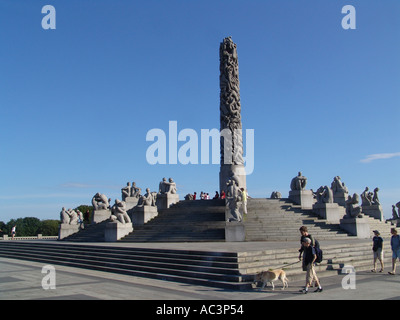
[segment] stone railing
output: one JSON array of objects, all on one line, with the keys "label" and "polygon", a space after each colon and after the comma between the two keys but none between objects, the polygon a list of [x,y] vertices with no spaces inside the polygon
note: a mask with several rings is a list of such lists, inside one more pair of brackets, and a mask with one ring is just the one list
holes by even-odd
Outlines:
[{"label": "stone railing", "polygon": [[3,240],[7,241],[8,240],[57,240],[58,238],[58,236],[42,236],[42,234],[38,234],[37,236],[32,236],[18,237],[14,237],[14,239],[11,237],[7,235],[2,235],[4,236],[0,237],[0,241]]}]

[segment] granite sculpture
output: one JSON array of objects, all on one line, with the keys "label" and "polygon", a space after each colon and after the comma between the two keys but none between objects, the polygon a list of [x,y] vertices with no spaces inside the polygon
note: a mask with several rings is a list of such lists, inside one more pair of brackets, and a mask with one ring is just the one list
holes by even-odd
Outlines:
[{"label": "granite sculpture", "polygon": [[240,89],[239,76],[237,46],[230,37],[226,37],[220,45],[219,55],[220,59],[220,130],[221,134],[220,143],[220,159],[221,163],[220,174],[220,193],[226,190],[228,181],[231,179],[231,170],[238,178],[238,187],[246,189],[246,175],[244,166],[241,112]]}]

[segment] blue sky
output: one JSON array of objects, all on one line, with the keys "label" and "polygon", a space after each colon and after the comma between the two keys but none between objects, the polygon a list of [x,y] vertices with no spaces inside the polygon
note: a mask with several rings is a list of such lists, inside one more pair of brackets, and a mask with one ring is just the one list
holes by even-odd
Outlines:
[{"label": "blue sky", "polygon": [[[162,177],[174,177],[181,197],[188,193],[204,191],[213,194],[218,188],[219,165],[150,165],[146,160],[146,150],[153,143],[145,140],[147,132],[156,127],[168,132],[169,121],[177,121],[179,131],[185,128],[197,130],[219,128],[219,43],[230,35],[238,48],[243,128],[255,130],[255,171],[246,178],[249,194],[254,197],[267,197],[276,189],[287,198],[291,179],[301,170],[308,179],[308,187],[315,189],[322,185],[330,185],[334,176],[340,175],[351,192],[361,193],[366,186],[379,188],[385,216],[391,217],[391,205],[400,201],[400,146],[399,142],[400,64],[400,4],[398,0],[294,1],[214,0],[114,1],[0,0],[0,220],[30,216],[46,219],[58,219],[61,208],[89,204],[93,195],[100,191],[112,199],[120,198],[120,189],[129,181],[135,181],[140,188],[156,190]],[[56,30],[42,30],[42,7],[49,4],[56,8]],[[341,24],[345,4],[356,8],[356,30],[344,30]]]}]

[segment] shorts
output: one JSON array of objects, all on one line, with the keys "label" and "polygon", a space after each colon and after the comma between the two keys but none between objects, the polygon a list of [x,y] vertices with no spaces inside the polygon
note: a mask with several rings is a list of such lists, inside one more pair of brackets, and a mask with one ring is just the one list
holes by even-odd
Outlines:
[{"label": "shorts", "polygon": [[383,253],[382,248],[378,248],[377,251],[375,251],[373,252],[374,258],[375,259],[383,260]]},{"label": "shorts", "polygon": [[400,248],[393,250],[392,248],[392,258],[394,259],[399,258],[400,260]]}]

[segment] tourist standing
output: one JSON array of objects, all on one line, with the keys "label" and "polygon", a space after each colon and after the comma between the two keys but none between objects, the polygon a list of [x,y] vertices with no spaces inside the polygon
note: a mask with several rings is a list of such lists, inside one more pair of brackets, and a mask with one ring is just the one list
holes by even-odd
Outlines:
[{"label": "tourist standing", "polygon": [[392,235],[391,239],[392,259],[392,271],[387,273],[394,275],[396,270],[396,259],[400,259],[400,238],[398,234],[397,233],[397,229],[395,228],[391,228],[391,233]]},{"label": "tourist standing", "polygon": [[373,232],[375,235],[372,240],[373,242],[373,247],[372,247],[374,259],[374,268],[370,271],[375,273],[376,272],[376,268],[377,258],[380,262],[381,266],[381,268],[379,272],[383,272],[384,267],[383,258],[383,240],[378,230],[374,230]]},{"label": "tourist standing", "polygon": [[193,200],[196,200],[197,194],[195,191],[193,195]]},{"label": "tourist standing", "polygon": [[315,281],[315,284],[319,287],[313,292],[322,292],[323,290],[315,271],[314,264],[317,257],[315,250],[315,249],[311,244],[311,239],[306,237],[303,241],[303,245],[304,249],[303,258],[304,264],[306,267],[306,281],[305,288],[299,292],[301,292],[307,295],[309,287],[311,286],[313,281]]}]

